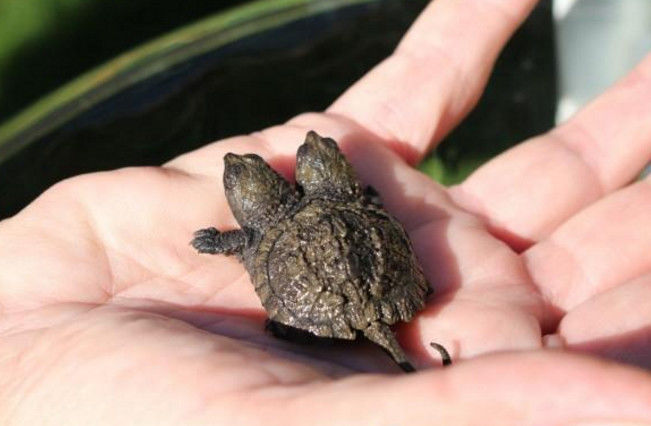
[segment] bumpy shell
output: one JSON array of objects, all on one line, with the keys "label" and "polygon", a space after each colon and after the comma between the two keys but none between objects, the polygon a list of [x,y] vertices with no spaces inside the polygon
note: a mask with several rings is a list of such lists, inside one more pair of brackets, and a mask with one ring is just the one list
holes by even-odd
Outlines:
[{"label": "bumpy shell", "polygon": [[256,291],[271,319],[286,325],[306,330],[318,336],[348,339],[354,339],[358,330],[364,330],[370,323],[378,321],[389,325],[399,321],[409,321],[413,315],[424,307],[428,284],[413,254],[409,240],[402,226],[379,206],[363,199],[345,202],[320,198],[304,198],[290,215],[271,227],[261,238],[254,252],[243,259],[251,275]]}]

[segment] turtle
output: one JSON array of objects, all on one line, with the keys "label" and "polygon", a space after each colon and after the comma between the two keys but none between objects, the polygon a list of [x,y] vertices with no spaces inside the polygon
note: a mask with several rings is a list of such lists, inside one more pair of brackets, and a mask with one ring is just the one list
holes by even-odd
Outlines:
[{"label": "turtle", "polygon": [[[232,153],[225,154],[223,181],[226,198],[240,229],[220,231],[213,226],[195,231],[191,244],[199,253],[236,255],[243,264],[268,315],[268,329],[278,337],[314,336],[318,338],[354,340],[360,334],[386,351],[404,372],[415,371],[389,326],[398,322],[408,322],[422,309],[431,290],[414,253],[411,243],[403,226],[383,208],[379,195],[372,187],[362,188],[354,170],[334,140],[309,131],[296,154],[295,185],[291,184],[256,154],[237,155]],[[432,343],[441,354],[445,366],[451,358],[443,346]]]}]

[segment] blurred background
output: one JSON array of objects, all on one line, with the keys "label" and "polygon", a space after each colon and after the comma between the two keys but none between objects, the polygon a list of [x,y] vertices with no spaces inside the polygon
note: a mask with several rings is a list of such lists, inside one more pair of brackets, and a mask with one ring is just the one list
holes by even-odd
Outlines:
[{"label": "blurred background", "polygon": [[[0,0],[0,219],[12,215],[56,181],[80,173],[132,165],[159,164],[176,155],[219,138],[252,131],[285,120],[302,111],[323,109],[344,89],[391,52],[411,22],[425,6],[428,0],[194,0],[189,2],[141,0],[118,2],[110,0]],[[473,113],[421,165],[421,169],[444,184],[456,183],[480,164],[515,143],[546,130],[566,118],[628,70],[651,50],[651,0],[543,0],[501,54],[484,96]]]}]

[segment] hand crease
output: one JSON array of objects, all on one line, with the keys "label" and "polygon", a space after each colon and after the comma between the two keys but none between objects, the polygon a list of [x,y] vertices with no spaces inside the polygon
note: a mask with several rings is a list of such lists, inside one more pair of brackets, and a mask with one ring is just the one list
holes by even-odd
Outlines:
[{"label": "hand crease", "polygon": [[593,147],[597,145],[595,142],[596,138],[582,125],[578,121],[574,120],[560,127],[558,127],[549,132],[548,135],[551,139],[556,142],[559,147],[563,149],[574,158],[580,162],[590,174],[599,194],[598,198],[602,197],[607,193],[605,184],[598,172],[599,168],[591,161],[578,149],[571,144],[564,131],[571,130],[576,130],[589,141],[587,145]]}]

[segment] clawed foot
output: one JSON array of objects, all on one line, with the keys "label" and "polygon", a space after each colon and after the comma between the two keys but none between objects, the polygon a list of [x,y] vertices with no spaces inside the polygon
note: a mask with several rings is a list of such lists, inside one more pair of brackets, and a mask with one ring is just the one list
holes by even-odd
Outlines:
[{"label": "clawed foot", "polygon": [[198,230],[194,234],[194,238],[190,244],[200,253],[234,255],[234,254],[241,255],[243,251],[247,246],[250,239],[250,231],[239,229],[224,231],[222,232],[213,227]]},{"label": "clawed foot", "polygon": [[212,254],[216,252],[215,251],[217,241],[217,237],[220,233],[216,228],[212,227],[199,230],[193,233],[194,237],[190,244],[200,253],[208,253]]}]

